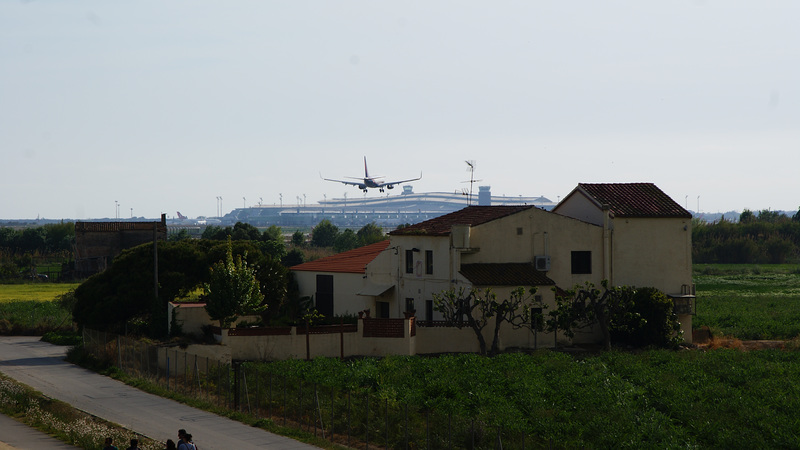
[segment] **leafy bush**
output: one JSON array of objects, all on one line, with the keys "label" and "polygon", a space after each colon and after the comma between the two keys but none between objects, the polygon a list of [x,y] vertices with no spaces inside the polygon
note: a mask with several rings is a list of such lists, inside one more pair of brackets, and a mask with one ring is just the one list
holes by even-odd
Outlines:
[{"label": "leafy bush", "polygon": [[635,347],[677,348],[683,339],[680,329],[680,323],[674,311],[673,302],[663,292],[651,287],[634,289],[632,301],[626,314],[612,319],[610,330],[613,343],[623,344]]}]

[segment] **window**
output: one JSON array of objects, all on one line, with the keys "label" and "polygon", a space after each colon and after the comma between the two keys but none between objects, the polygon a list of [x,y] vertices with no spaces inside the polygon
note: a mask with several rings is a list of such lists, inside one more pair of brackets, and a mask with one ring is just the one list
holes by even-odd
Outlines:
[{"label": "window", "polygon": [[376,304],[377,314],[377,318],[389,318],[389,314],[390,308],[389,302],[385,302],[377,301]]},{"label": "window", "polygon": [[406,268],[405,272],[409,274],[413,273],[414,265],[413,250],[406,250],[405,253],[405,268]]},{"label": "window", "polygon": [[572,274],[592,274],[591,261],[591,251],[571,251],[571,270]]},{"label": "window", "polygon": [[426,250],[425,254],[426,274],[432,275],[433,273],[433,251],[431,250]]},{"label": "window", "polygon": [[433,301],[431,300],[426,300],[425,303],[425,320],[430,321],[434,320],[433,319]]},{"label": "window", "polygon": [[531,326],[533,330],[540,331],[544,331],[544,319],[543,308],[539,307],[531,308]]},{"label": "window", "polygon": [[327,317],[333,317],[334,311],[334,280],[332,275],[324,275],[318,274],[316,277],[316,290],[315,294],[316,298],[316,307],[319,313],[324,315]]},{"label": "window", "polygon": [[405,306],[406,304],[405,311],[408,312],[413,312],[415,311],[414,298],[406,298],[405,301]]}]

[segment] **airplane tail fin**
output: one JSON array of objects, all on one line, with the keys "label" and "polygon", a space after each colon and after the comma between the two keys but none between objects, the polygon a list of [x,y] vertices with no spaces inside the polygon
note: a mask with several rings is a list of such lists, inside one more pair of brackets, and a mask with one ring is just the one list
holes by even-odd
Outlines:
[{"label": "airplane tail fin", "polygon": [[369,174],[368,173],[366,157],[364,155],[364,162],[365,174],[365,178],[369,178]]}]

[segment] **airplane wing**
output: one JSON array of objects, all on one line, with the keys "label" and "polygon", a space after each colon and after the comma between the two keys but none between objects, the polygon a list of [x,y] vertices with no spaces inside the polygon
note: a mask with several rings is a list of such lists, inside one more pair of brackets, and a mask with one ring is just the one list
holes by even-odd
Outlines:
[{"label": "airplane wing", "polygon": [[359,186],[364,184],[362,180],[361,182],[342,180],[324,178],[320,173],[320,178],[321,178],[326,181],[340,182],[341,183],[348,185]]},{"label": "airplane wing", "polygon": [[384,182],[377,184],[377,187],[385,187],[390,188],[395,185],[407,182],[416,181],[421,179],[422,177],[422,172],[421,172],[419,177],[412,179],[402,180],[396,181]]}]

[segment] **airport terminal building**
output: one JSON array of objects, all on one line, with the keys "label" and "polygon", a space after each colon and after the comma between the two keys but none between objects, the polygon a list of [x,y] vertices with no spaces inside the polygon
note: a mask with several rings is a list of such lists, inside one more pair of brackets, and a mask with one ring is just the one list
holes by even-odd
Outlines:
[{"label": "airport terminal building", "polygon": [[261,205],[235,209],[221,218],[221,225],[228,226],[240,222],[251,224],[258,227],[271,226],[307,228],[312,227],[326,219],[339,228],[358,228],[373,222],[386,229],[391,229],[403,224],[414,224],[456,211],[470,205],[493,206],[531,205],[548,210],[554,207],[555,203],[544,197],[523,197],[495,196],[490,193],[490,186],[480,186],[478,194],[472,196],[459,193],[413,193],[413,186],[405,185],[401,195],[373,197],[327,199],[312,205],[301,204]]}]

